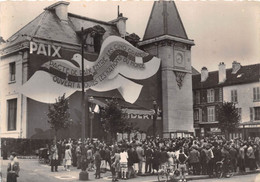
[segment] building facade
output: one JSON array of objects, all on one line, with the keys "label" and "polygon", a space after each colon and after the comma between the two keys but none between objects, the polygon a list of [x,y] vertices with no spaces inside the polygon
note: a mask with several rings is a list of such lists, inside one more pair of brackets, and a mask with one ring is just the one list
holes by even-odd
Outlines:
[{"label": "building facade", "polygon": [[[153,115],[153,101],[156,101],[163,114],[156,121],[156,133],[165,137],[173,137],[193,134],[192,90],[191,83],[192,79],[192,75],[195,71],[191,66],[191,47],[195,44],[188,38],[174,2],[169,1],[155,2],[147,26],[143,40],[141,42],[135,33],[129,34],[126,30],[126,24],[127,18],[119,13],[117,18],[109,22],[106,22],[85,17],[70,13],[67,10],[69,2],[60,1],[44,9],[44,12],[38,16],[28,24],[11,36],[5,43],[1,44],[0,78],[1,88],[0,92],[1,126],[1,137],[6,138],[50,138],[53,134],[47,121],[48,104],[41,103],[21,94],[20,89],[44,63],[53,59],[63,59],[70,60],[74,54],[81,52],[81,41],[79,33],[82,27],[85,29],[93,27],[97,27],[102,30],[103,34],[88,35],[85,43],[86,44],[84,58],[90,61],[95,61],[98,57],[101,45],[106,38],[112,35],[121,37],[128,41],[133,45],[138,47],[151,54],[160,58],[162,62],[160,70],[156,74],[149,78],[144,80],[133,80],[137,83],[143,85],[143,87],[138,99],[135,103],[131,104],[125,101],[117,90],[102,92],[88,91],[88,96],[93,96],[95,104],[103,105],[106,99],[114,97],[119,99],[120,106],[128,112],[129,119],[137,130],[142,133],[140,136],[151,135],[152,131]],[[69,97],[69,102],[70,112],[73,124],[68,130],[60,131],[57,137],[64,138],[68,137],[77,138],[80,136],[81,128],[81,96],[78,91]],[[102,132],[99,120],[99,114],[94,115],[93,137],[101,137],[105,135]],[[86,132],[88,136],[91,124],[87,122],[86,127]]]},{"label": "building facade", "polygon": [[225,102],[231,102],[235,103],[241,118],[240,120],[239,127],[236,132],[230,134],[230,138],[243,137],[251,136],[252,137],[259,136],[259,102],[260,72],[260,64],[250,65],[242,65],[234,60],[231,69],[226,69],[226,66],[222,61],[219,65],[219,71],[209,72],[206,67],[202,68],[201,73],[193,76],[193,93],[194,125],[197,136],[206,136],[214,134],[221,134],[221,132],[218,128],[218,108]]}]

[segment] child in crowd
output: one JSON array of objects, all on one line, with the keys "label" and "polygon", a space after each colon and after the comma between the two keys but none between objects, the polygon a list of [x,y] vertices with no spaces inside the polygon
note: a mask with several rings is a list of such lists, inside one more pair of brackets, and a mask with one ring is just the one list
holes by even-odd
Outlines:
[{"label": "child in crowd", "polygon": [[123,179],[127,179],[126,176],[128,168],[128,154],[125,149],[126,148],[123,148],[120,153],[120,162],[121,174],[121,178]]},{"label": "child in crowd", "polygon": [[66,146],[65,155],[65,169],[66,171],[70,171],[71,160],[72,158],[71,150],[69,145]]}]

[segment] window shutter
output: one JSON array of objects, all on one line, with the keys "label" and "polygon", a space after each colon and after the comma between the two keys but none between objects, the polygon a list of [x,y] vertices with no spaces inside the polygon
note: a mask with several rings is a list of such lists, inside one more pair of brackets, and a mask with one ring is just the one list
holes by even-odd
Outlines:
[{"label": "window shutter", "polygon": [[207,107],[204,107],[202,110],[202,122],[207,122]]},{"label": "window shutter", "polygon": [[254,108],[252,107],[250,107],[250,121],[253,121],[254,119]]},{"label": "window shutter", "polygon": [[199,122],[202,122],[202,109],[199,109]]}]

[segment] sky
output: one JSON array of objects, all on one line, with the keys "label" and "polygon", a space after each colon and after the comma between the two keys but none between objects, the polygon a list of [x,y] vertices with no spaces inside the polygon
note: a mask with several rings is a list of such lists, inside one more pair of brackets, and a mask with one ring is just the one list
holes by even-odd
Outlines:
[{"label": "sky", "polygon": [[[191,58],[193,67],[200,71],[203,66],[207,67],[209,71],[217,70],[219,62],[225,62],[227,68],[231,68],[234,59],[244,65],[260,63],[260,1],[238,1],[234,2],[226,1],[176,1],[176,5],[188,36],[190,39],[194,40],[195,44],[191,50]],[[154,1],[109,1],[105,2],[99,1],[71,1],[68,10],[69,12],[96,19],[107,21],[114,20],[117,16],[117,5],[120,5],[120,11],[124,16],[128,18],[127,23],[127,31],[130,33],[135,33],[142,38],[147,24],[152,7]],[[55,1],[38,1],[36,2],[20,1],[11,2],[0,2],[0,34],[5,40],[32,20],[42,12],[50,5]]]}]

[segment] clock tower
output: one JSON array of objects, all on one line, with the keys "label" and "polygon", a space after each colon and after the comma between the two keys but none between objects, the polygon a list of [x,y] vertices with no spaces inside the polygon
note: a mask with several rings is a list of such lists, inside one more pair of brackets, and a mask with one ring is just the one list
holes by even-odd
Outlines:
[{"label": "clock tower", "polygon": [[161,60],[161,85],[162,95],[161,97],[162,101],[163,137],[178,137],[187,136],[194,132],[193,123],[193,110],[192,87],[192,77],[191,54],[191,48],[194,44],[193,40],[188,39],[186,32],[174,1],[155,1],[148,22],[142,42],[139,43],[139,46],[151,54],[160,58]]}]

